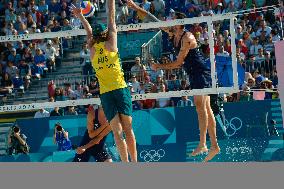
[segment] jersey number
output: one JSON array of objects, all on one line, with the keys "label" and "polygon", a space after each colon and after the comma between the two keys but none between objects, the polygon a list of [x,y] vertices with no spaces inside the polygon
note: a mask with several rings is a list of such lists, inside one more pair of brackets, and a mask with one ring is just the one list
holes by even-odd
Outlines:
[{"label": "jersey number", "polygon": [[100,54],[103,54],[103,50],[104,49],[100,48]]}]

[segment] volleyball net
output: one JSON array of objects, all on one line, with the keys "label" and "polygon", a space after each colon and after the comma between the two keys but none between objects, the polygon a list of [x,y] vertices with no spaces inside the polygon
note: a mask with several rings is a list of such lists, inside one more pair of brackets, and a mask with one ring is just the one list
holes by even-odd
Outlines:
[{"label": "volleyball net", "polygon": [[[156,31],[155,38],[161,38],[162,36],[160,28],[169,28],[178,25],[191,26],[195,24],[204,24],[208,29],[208,42],[210,51],[208,54],[207,59],[211,67],[211,71],[212,87],[210,88],[186,90],[162,92],[153,93],[135,94],[132,95],[132,101],[151,99],[167,98],[176,97],[213,94],[224,93],[235,93],[240,91],[240,86],[239,79],[235,39],[236,39],[235,25],[236,15],[232,13],[218,15],[198,17],[156,22],[122,25],[117,26],[118,31],[126,35],[140,31]],[[84,99],[70,100],[51,102],[38,102],[30,103],[14,104],[0,106],[0,112],[12,112],[30,110],[35,110],[43,108],[48,108],[96,104],[100,104],[99,98],[86,98]],[[83,28],[63,31],[28,34],[16,35],[0,36],[0,42],[5,42],[14,43],[20,41],[47,40],[55,38],[63,38],[68,39],[72,37],[83,36],[87,35]],[[214,46],[216,42],[214,38],[219,34],[216,31],[216,26],[226,26],[229,33],[228,38],[231,45],[231,52],[229,57],[224,57],[222,56],[216,57],[214,50]],[[162,42],[155,39],[154,46],[150,44],[151,40],[146,43],[142,44],[140,54],[142,57],[143,62],[147,62],[153,52],[158,52],[157,55],[163,50],[154,48],[158,47],[155,45]],[[216,66],[216,61],[220,62],[221,66]],[[223,77],[222,81],[227,83],[222,83],[220,77]],[[127,45],[127,40],[123,42]],[[224,76],[229,72],[231,74]],[[63,76],[61,80],[65,80]]]}]

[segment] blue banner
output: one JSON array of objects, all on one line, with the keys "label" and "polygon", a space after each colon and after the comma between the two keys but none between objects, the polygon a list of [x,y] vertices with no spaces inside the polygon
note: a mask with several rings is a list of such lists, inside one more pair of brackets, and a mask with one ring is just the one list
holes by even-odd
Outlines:
[{"label": "blue banner", "polygon": [[[270,124],[270,120],[274,119],[282,123],[281,109],[279,101],[271,100],[257,101],[233,103],[226,103],[224,106],[226,120],[224,124],[217,120],[217,134],[219,143],[221,148],[221,153],[212,161],[218,161],[222,162],[227,161],[231,162],[234,161],[261,161],[284,160],[283,140],[282,136],[271,136],[269,130]],[[180,162],[191,161],[198,162],[202,161],[203,156],[195,158],[190,157],[191,151],[198,145],[199,137],[198,121],[195,107],[174,108],[170,107],[166,108],[147,110],[141,110],[133,112],[133,127],[137,141],[138,157],[139,161],[144,162]],[[53,142],[54,124],[60,122],[64,129],[68,131],[72,144],[78,145],[86,129],[86,115],[79,116],[67,116],[54,118],[34,119],[29,119],[17,120],[22,131],[28,138],[28,143],[31,147],[31,154],[18,156],[5,156],[0,158],[0,161],[30,161],[67,162],[71,160],[75,153],[74,151],[64,152],[56,152],[57,147]],[[115,147],[112,132],[107,137],[106,143],[112,156],[115,161],[119,160],[118,154]],[[278,125],[279,130],[283,126]]]},{"label": "blue banner", "polygon": [[147,31],[149,32],[132,32],[134,33],[129,32],[121,34],[118,35],[118,47],[121,59],[133,59],[137,56],[140,56],[141,54],[141,46],[145,43],[146,43],[151,39],[154,37],[157,32],[151,32]]}]

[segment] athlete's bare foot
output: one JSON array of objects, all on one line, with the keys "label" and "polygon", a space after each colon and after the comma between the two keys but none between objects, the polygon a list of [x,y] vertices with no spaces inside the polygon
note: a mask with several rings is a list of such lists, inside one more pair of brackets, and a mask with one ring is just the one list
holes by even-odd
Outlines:
[{"label": "athlete's bare foot", "polygon": [[213,159],[220,151],[220,150],[219,146],[212,146],[212,148],[211,146],[208,154],[203,161],[203,162],[207,162]]},{"label": "athlete's bare foot", "polygon": [[208,150],[207,146],[198,146],[191,154],[192,158],[193,157],[200,155],[204,153],[207,153],[208,151]]}]

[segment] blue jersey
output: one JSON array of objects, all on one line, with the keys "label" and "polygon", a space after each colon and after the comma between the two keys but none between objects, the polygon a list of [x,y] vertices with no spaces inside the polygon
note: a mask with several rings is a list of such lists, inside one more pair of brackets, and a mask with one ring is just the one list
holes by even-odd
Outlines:
[{"label": "blue jersey", "polygon": [[[187,55],[184,60],[184,64],[183,67],[189,76],[189,79],[191,84],[191,88],[194,89],[198,89],[207,88],[211,87],[212,83],[211,74],[211,70],[210,66],[206,63],[204,56],[199,50],[198,48],[193,48],[195,49],[190,49]],[[187,31],[184,31],[183,35],[182,35],[178,44],[179,45],[175,47],[175,52],[177,53],[179,52],[181,48],[182,40]]]},{"label": "blue jersey", "polygon": [[72,145],[70,140],[68,139],[70,138],[65,138],[65,137],[63,133],[64,132],[57,132],[56,135],[56,140],[58,147],[58,151],[65,151],[70,150],[72,149]]}]

